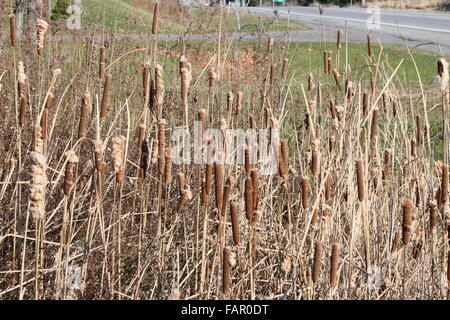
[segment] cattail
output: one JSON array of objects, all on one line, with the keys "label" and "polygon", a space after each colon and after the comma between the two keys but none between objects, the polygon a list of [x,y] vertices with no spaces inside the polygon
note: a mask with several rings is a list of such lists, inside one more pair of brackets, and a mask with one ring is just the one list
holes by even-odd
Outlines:
[{"label": "cattail", "polygon": [[217,210],[218,208],[218,213],[221,213],[223,205],[223,164],[218,162],[214,162],[215,176],[215,187],[216,205]]},{"label": "cattail", "polygon": [[65,168],[64,189],[64,195],[67,196],[69,195],[71,190],[74,183],[73,179],[74,177],[73,169],[78,162],[78,158],[75,152],[71,150],[69,151],[68,151],[66,155],[67,159],[67,163]]},{"label": "cattail", "polygon": [[449,284],[450,287],[450,250],[448,251],[447,260],[447,280]]},{"label": "cattail", "polygon": [[172,148],[168,147],[165,150],[165,179],[166,185],[169,185],[171,181],[172,175]]},{"label": "cattail", "polygon": [[201,182],[201,203],[202,205],[206,205],[208,202],[208,195],[206,191],[206,182],[207,181],[203,180]]},{"label": "cattail", "polygon": [[148,145],[147,140],[143,139],[143,140],[140,147],[141,151],[140,159],[139,178],[141,179],[145,179],[148,166],[149,154],[149,149]]},{"label": "cattail", "polygon": [[190,78],[189,71],[188,69],[183,67],[181,70],[181,98],[184,105],[185,105],[188,103],[188,99],[189,79]]},{"label": "cattail", "polygon": [[273,39],[272,37],[268,37],[268,44],[267,49],[268,53],[272,53],[273,51]]},{"label": "cattail", "polygon": [[230,248],[226,247],[225,247],[223,251],[223,294],[227,295],[230,293],[231,271],[231,252]]},{"label": "cattail", "polygon": [[316,242],[314,254],[313,268],[312,273],[312,280],[314,284],[318,282],[320,274],[321,260],[322,248],[322,244],[318,242]]},{"label": "cattail", "polygon": [[106,118],[109,105],[110,97],[110,86],[112,78],[112,74],[108,74],[106,77],[104,85],[104,89],[101,103],[100,120],[105,120]]},{"label": "cattail", "polygon": [[250,177],[247,177],[245,181],[245,202],[246,214],[246,218],[250,221],[252,220],[254,204],[253,195],[254,194],[253,189],[252,181]]},{"label": "cattail", "polygon": [[384,160],[382,174],[382,178],[383,180],[387,180],[389,176],[391,161],[391,153],[390,149],[385,149],[384,154]]},{"label": "cattail", "polygon": [[430,230],[432,233],[435,229],[437,224],[436,216],[437,208],[437,201],[431,198],[428,202],[429,216],[429,224]]},{"label": "cattail", "polygon": [[221,214],[222,214],[223,217],[226,211],[226,208],[231,195],[233,184],[234,186],[234,179],[233,177],[229,177],[226,181],[223,193],[222,201],[223,205]]},{"label": "cattail", "polygon": [[345,88],[346,96],[347,100],[351,100],[353,96],[353,83],[350,79],[346,79],[345,84]]},{"label": "cattail", "polygon": [[357,178],[358,196],[359,201],[363,201],[365,198],[365,188],[364,167],[363,160],[357,160],[356,163]]},{"label": "cattail", "polygon": [[442,167],[442,173],[441,192],[441,201],[442,205],[445,205],[449,200],[449,177],[448,164],[444,164]]},{"label": "cattail", "polygon": [[317,176],[319,175],[320,163],[319,140],[316,139],[313,143],[313,147],[311,161],[311,171],[313,176]]},{"label": "cattail", "polygon": [[233,106],[234,96],[233,92],[231,91],[229,91],[227,95],[227,111],[231,111]]},{"label": "cattail", "polygon": [[327,74],[330,75],[333,71],[332,54],[333,54],[332,51],[328,51],[327,56]]},{"label": "cattail", "polygon": [[112,142],[112,157],[114,165],[114,169],[116,176],[116,180],[119,184],[123,182],[124,176],[125,157],[125,153],[126,137],[122,135],[117,136],[113,137]]},{"label": "cattail", "polygon": [[302,201],[302,208],[306,210],[309,206],[308,192],[309,188],[309,179],[306,177],[305,177],[301,179]]},{"label": "cattail", "polygon": [[411,235],[412,225],[412,212],[414,205],[414,203],[410,200],[405,200],[403,203],[403,222],[402,229],[403,231],[402,236],[402,240],[405,246],[409,244]]},{"label": "cattail", "polygon": [[374,109],[372,116],[370,133],[370,137],[371,141],[375,141],[376,137],[377,137],[378,125],[378,119],[379,113],[378,109]]},{"label": "cattail", "polygon": [[368,98],[368,93],[369,92],[365,91],[363,93],[363,101],[362,105],[363,109],[363,113],[364,117],[366,117],[368,113],[368,103],[369,105]]},{"label": "cattail", "polygon": [[103,144],[101,140],[95,140],[94,143],[94,147],[95,163],[96,170],[100,172],[103,171]]},{"label": "cattail", "polygon": [[394,235],[394,238],[392,243],[391,250],[392,253],[396,251],[398,248],[398,247],[400,240],[400,232],[398,231],[396,231]]},{"label": "cattail", "polygon": [[331,175],[327,175],[327,176],[325,180],[325,199],[326,201],[330,201],[332,198],[333,191],[332,188],[331,179]]},{"label": "cattail", "polygon": [[317,225],[318,220],[319,216],[319,210],[320,209],[316,208],[313,210],[313,214],[311,220],[311,225],[313,226]]},{"label": "cattail", "polygon": [[153,13],[152,30],[152,34],[155,35],[157,34],[158,21],[159,7],[159,2],[155,3]]},{"label": "cattail", "polygon": [[411,156],[414,157],[416,156],[416,141],[414,138],[410,140],[410,146],[411,152]]},{"label": "cattail", "polygon": [[282,178],[287,178],[289,168],[288,165],[288,158],[289,148],[287,140],[282,140],[281,142],[279,160],[279,173]]},{"label": "cattail", "polygon": [[231,201],[230,205],[230,209],[232,226],[233,236],[233,240],[235,245],[239,245],[240,243],[240,238],[239,223],[239,219],[237,203],[235,201]]},{"label": "cattail", "polygon": [[41,55],[44,48],[45,36],[46,33],[48,28],[48,23],[45,21],[41,19],[37,19],[36,23],[37,31],[37,47],[38,55]]},{"label": "cattail", "polygon": [[161,174],[162,175],[165,171],[165,145],[166,141],[165,128],[167,123],[165,119],[161,119],[158,124],[158,151],[159,149],[158,156],[158,164],[159,174]]},{"label": "cattail", "polygon": [[337,243],[333,243],[332,248],[332,250],[330,262],[330,286],[335,287],[337,283],[337,275],[339,262],[340,254],[340,245]]},{"label": "cattail", "polygon": [[272,63],[270,67],[270,85],[273,86],[274,86],[275,80],[275,67],[276,65]]},{"label": "cattail", "polygon": [[81,139],[86,138],[87,125],[89,112],[90,100],[89,94],[84,94],[82,98],[82,103],[80,117],[79,128],[78,135],[78,139]]},{"label": "cattail", "polygon": [[252,189],[253,193],[252,195],[253,205],[253,210],[254,210],[258,209],[259,195],[259,173],[258,169],[252,169],[251,172]]},{"label": "cattail", "polygon": [[333,69],[333,74],[335,81],[336,85],[340,88],[340,75],[337,69]]},{"label": "cattail", "polygon": [[420,144],[424,143],[423,142],[423,135],[421,127],[421,119],[419,115],[416,116],[416,120],[417,138],[417,142]]},{"label": "cattail", "polygon": [[440,58],[438,61],[438,73],[440,80],[440,87],[443,92],[447,91],[449,83],[449,76],[448,63],[444,58]]},{"label": "cattail", "polygon": [[392,107],[393,117],[395,118],[397,115],[397,102],[398,101],[394,100],[392,102]]},{"label": "cattail", "polygon": [[337,35],[337,49],[341,49],[342,47],[342,42],[343,32],[342,30],[338,30]]},{"label": "cattail", "polygon": [[326,74],[330,73],[328,71],[328,52],[326,51],[324,51],[324,73]]},{"label": "cattail", "polygon": [[180,196],[182,196],[182,190],[184,190],[186,185],[185,177],[184,173],[180,172],[177,176],[178,176],[178,181]]},{"label": "cattail", "polygon": [[385,90],[382,95],[382,98],[383,110],[385,114],[387,112],[388,96],[387,92]]},{"label": "cattail", "polygon": [[213,66],[210,70],[209,79],[209,86],[210,88],[214,87],[217,80],[217,74],[214,67]]},{"label": "cattail", "polygon": [[44,219],[45,213],[45,197],[47,181],[46,170],[47,165],[46,163],[47,159],[43,153],[43,141],[41,138],[41,128],[38,126],[36,126],[35,131],[35,135],[34,148],[30,155],[32,163],[31,168],[30,195],[30,211],[32,215],[35,220],[40,220]]},{"label": "cattail", "polygon": [[373,73],[371,73],[371,79],[370,83],[371,91],[372,96],[374,96],[376,91],[376,75]]},{"label": "cattail", "polygon": [[11,14],[9,15],[10,29],[10,36],[11,46],[14,47],[16,46],[16,36],[17,32],[16,27],[16,16],[15,14]]},{"label": "cattail", "polygon": [[147,61],[144,65],[143,70],[143,94],[144,100],[147,100],[149,93],[149,88],[150,90],[149,83],[149,64]]},{"label": "cattail", "polygon": [[315,88],[314,79],[313,73],[310,73],[308,77],[308,88],[309,92],[313,92]]},{"label": "cattail", "polygon": [[162,75],[163,70],[161,65],[157,64],[155,67],[155,71],[154,92],[154,99],[156,106],[156,112],[159,120],[160,117],[161,119],[162,114],[162,110],[163,96],[164,86],[163,82]]},{"label": "cattail", "polygon": [[236,104],[236,114],[238,117],[241,113],[242,107],[243,93],[242,91],[238,91],[237,95]]},{"label": "cattail", "polygon": [[246,146],[245,149],[244,153],[245,159],[245,171],[249,174],[253,166],[252,164],[251,157],[251,150],[250,146]]},{"label": "cattail", "polygon": [[105,75],[106,57],[106,47],[104,46],[103,45],[100,49],[99,67],[99,73],[98,75],[101,80]]},{"label": "cattail", "polygon": [[335,120],[337,117],[336,109],[335,107],[335,103],[333,99],[330,99],[329,102],[329,106],[332,119]]},{"label": "cattail", "polygon": [[211,194],[212,184],[212,180],[213,172],[214,170],[213,165],[208,163],[207,165],[206,163],[205,182],[205,186],[206,192],[209,196]]},{"label": "cattail", "polygon": [[26,98],[24,94],[21,94],[20,97],[20,103],[19,122],[19,126],[22,127],[25,125],[27,108],[27,102]]},{"label": "cattail", "polygon": [[373,51],[371,37],[370,35],[367,35],[367,39],[368,51],[369,57],[372,57],[373,55]]},{"label": "cattail", "polygon": [[191,200],[193,197],[191,190],[189,185],[185,185],[185,188],[181,190],[181,196],[178,204],[177,211],[179,213],[181,213],[183,210],[187,201]]},{"label": "cattail", "polygon": [[284,79],[285,79],[287,75],[287,71],[289,60],[290,59],[284,58],[283,60],[282,69],[281,78]]}]

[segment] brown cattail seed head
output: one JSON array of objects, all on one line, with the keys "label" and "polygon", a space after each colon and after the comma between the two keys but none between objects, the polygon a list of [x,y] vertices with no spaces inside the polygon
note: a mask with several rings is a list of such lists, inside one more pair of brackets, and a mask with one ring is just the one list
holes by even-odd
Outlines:
[{"label": "brown cattail seed head", "polygon": [[441,202],[444,206],[449,200],[449,175],[448,164],[444,164],[442,167],[442,171],[441,196]]},{"label": "brown cattail seed head", "polygon": [[143,73],[143,94],[144,100],[147,100],[149,93],[149,88],[150,90],[149,83],[149,64],[147,61],[145,64],[144,62]]},{"label": "brown cattail seed head", "polygon": [[272,53],[273,51],[273,39],[272,37],[268,37],[268,44],[267,49],[268,53]]},{"label": "brown cattail seed head", "polygon": [[209,81],[209,86],[210,88],[214,87],[217,80],[217,72],[216,74],[215,68],[211,68],[210,70]]},{"label": "brown cattail seed head", "polygon": [[80,115],[79,129],[78,133],[78,137],[79,139],[86,138],[87,125],[89,112],[90,103],[90,99],[89,94],[84,94],[82,98],[82,103]]},{"label": "brown cattail seed head", "polygon": [[342,44],[343,32],[342,30],[338,30],[337,35],[337,49],[341,49],[342,48]]},{"label": "brown cattail seed head", "polygon": [[253,203],[253,210],[255,210],[258,208],[259,196],[259,173],[258,169],[252,169],[251,172],[252,189],[253,193],[252,197]]},{"label": "brown cattail seed head", "polygon": [[155,3],[153,13],[152,30],[152,34],[155,35],[157,34],[158,24],[159,6],[159,2]]},{"label": "brown cattail seed head", "polygon": [[404,245],[408,245],[410,241],[412,225],[412,212],[414,205],[413,201],[409,200],[405,200],[403,203],[403,231],[402,238]]},{"label": "brown cattail seed head", "polygon": [[167,123],[165,119],[161,119],[158,124],[158,164],[159,174],[163,174],[165,170],[165,148],[166,138],[165,131],[166,125]]},{"label": "brown cattail seed head", "polygon": [[430,223],[429,221],[430,231],[431,231],[435,230],[437,223],[436,217],[437,209],[437,204],[436,200],[432,199],[431,198],[428,202],[429,215]]},{"label": "brown cattail seed head", "polygon": [[281,78],[284,79],[285,79],[287,75],[287,71],[289,62],[289,59],[285,58],[283,60],[282,69]]},{"label": "brown cattail seed head", "polygon": [[141,179],[145,179],[148,166],[149,156],[149,149],[148,145],[147,140],[143,139],[143,140],[140,147],[141,151],[140,159],[139,178]]},{"label": "brown cattail seed head", "polygon": [[289,150],[288,141],[286,140],[282,140],[281,142],[279,160],[279,173],[282,178],[287,178],[288,174],[288,156]]},{"label": "brown cattail seed head", "polygon": [[217,207],[219,214],[222,210],[223,206],[223,164],[218,162],[215,162],[214,166],[215,172],[215,187],[216,205],[216,209]]},{"label": "brown cattail seed head", "polygon": [[71,150],[67,152],[66,156],[67,158],[67,162],[65,170],[64,187],[64,195],[67,196],[69,195],[72,188],[74,182],[73,179],[74,179],[73,170],[75,166],[78,162],[78,158],[75,152]]},{"label": "brown cattail seed head", "polygon": [[185,206],[186,202],[192,199],[193,197],[190,186],[189,185],[185,185],[185,188],[181,190],[181,194],[177,209],[177,212],[180,213],[182,212]]},{"label": "brown cattail seed head", "polygon": [[308,194],[309,188],[309,179],[306,177],[305,177],[301,179],[302,201],[302,208],[306,210],[309,206]]},{"label": "brown cattail seed head", "polygon": [[230,205],[230,209],[232,226],[233,236],[233,240],[235,245],[239,245],[240,243],[240,238],[239,223],[239,219],[237,203],[235,201],[231,201]]},{"label": "brown cattail seed head", "polygon": [[339,263],[340,253],[340,245],[337,243],[333,243],[332,247],[332,251],[330,265],[330,286],[335,287],[337,283],[337,275]]},{"label": "brown cattail seed head", "polygon": [[9,15],[10,29],[10,36],[11,46],[14,47],[16,46],[16,36],[17,32],[16,25],[16,16],[15,14],[11,14]]},{"label": "brown cattail seed head", "polygon": [[106,118],[109,105],[110,97],[110,88],[112,77],[111,73],[110,75],[109,73],[106,77],[104,85],[104,89],[101,103],[100,114],[100,120],[105,120]]},{"label": "brown cattail seed head", "polygon": [[231,252],[230,248],[226,247],[225,247],[223,251],[223,294],[227,295],[230,293],[231,273]]},{"label": "brown cattail seed head", "polygon": [[313,73],[310,73],[308,77],[308,88],[309,92],[313,92],[315,88],[314,79]]},{"label": "brown cattail seed head", "polygon": [[37,31],[37,46],[38,54],[41,55],[44,48],[45,36],[46,33],[48,28],[48,23],[45,21],[41,19],[37,19],[36,23]]},{"label": "brown cattail seed head", "polygon": [[245,181],[245,202],[246,214],[246,218],[250,221],[252,220],[254,204],[253,195],[253,188],[252,181],[250,177],[247,177]]},{"label": "brown cattail seed head", "polygon": [[172,176],[172,148],[168,147],[165,150],[165,181],[168,187],[169,183],[170,184]]},{"label": "brown cattail seed head", "polygon": [[126,137],[122,135],[118,136],[113,137],[112,142],[112,156],[114,164],[114,170],[116,175],[116,179],[117,183],[122,183],[124,178],[125,156],[126,141]]},{"label": "brown cattail seed head", "polygon": [[312,280],[314,284],[318,282],[320,274],[321,260],[322,248],[322,244],[318,242],[317,242],[315,246],[314,257],[312,275]]},{"label": "brown cattail seed head", "polygon": [[371,37],[370,35],[367,35],[367,41],[368,49],[368,53],[369,57],[372,57],[373,55],[373,51]]},{"label": "brown cattail seed head", "polygon": [[319,145],[320,141],[316,139],[313,143],[313,146],[311,160],[311,171],[313,176],[318,176],[320,171],[320,158]]},{"label": "brown cattail seed head", "polygon": [[441,90],[445,92],[448,88],[449,82],[449,76],[448,63],[444,58],[440,58],[438,61],[438,75],[440,79],[440,86]]},{"label": "brown cattail seed head", "polygon": [[358,192],[358,197],[359,201],[363,201],[365,198],[365,180],[364,167],[363,160],[357,160],[356,163],[357,182]]}]

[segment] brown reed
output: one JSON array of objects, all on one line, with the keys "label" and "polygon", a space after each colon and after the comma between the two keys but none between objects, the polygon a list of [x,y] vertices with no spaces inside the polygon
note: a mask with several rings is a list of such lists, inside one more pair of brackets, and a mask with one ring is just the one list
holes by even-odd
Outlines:
[{"label": "brown reed", "polygon": [[158,30],[158,22],[159,8],[159,4],[157,1],[154,6],[153,14],[152,29],[151,31],[153,35],[156,35]]},{"label": "brown reed", "polygon": [[302,199],[302,208],[306,210],[309,206],[309,200],[308,196],[309,188],[309,180],[307,177],[303,177],[301,180]]},{"label": "brown reed", "polygon": [[238,209],[236,201],[231,201],[230,204],[230,209],[231,219],[232,225],[233,239],[235,245],[239,245],[240,243],[240,239],[239,222],[239,218]]},{"label": "brown reed", "polygon": [[411,236],[412,226],[412,212],[414,205],[413,201],[409,200],[405,200],[402,205],[403,209],[403,215],[402,236],[402,240],[405,246],[409,244]]},{"label": "brown reed", "polygon": [[223,251],[223,294],[227,296],[230,292],[231,276],[231,252],[230,248],[226,247],[225,247]]},{"label": "brown reed", "polygon": [[81,110],[80,114],[80,118],[78,134],[78,139],[81,139],[86,138],[87,127],[89,111],[90,103],[90,97],[87,93],[83,95],[82,100]]},{"label": "brown reed", "polygon": [[253,214],[254,210],[253,211],[254,206],[253,193],[254,195],[252,181],[250,177],[245,178],[245,201],[246,217],[248,221],[251,221],[252,219]]},{"label": "brown reed", "polygon": [[14,47],[16,46],[16,36],[17,32],[16,25],[16,16],[15,14],[11,14],[9,15],[10,31],[10,38],[11,46]]},{"label": "brown reed", "polygon": [[316,242],[314,254],[313,266],[312,273],[312,280],[315,285],[318,282],[320,274],[321,262],[322,249],[322,245],[320,242]]},{"label": "brown reed", "polygon": [[341,49],[342,48],[342,44],[343,32],[342,30],[338,30],[337,33],[337,49]]},{"label": "brown reed", "polygon": [[289,146],[287,140],[283,139],[281,142],[280,148],[279,163],[279,173],[281,177],[286,179],[288,175],[289,168],[288,161]]},{"label": "brown reed", "polygon": [[337,284],[337,277],[339,264],[340,254],[340,245],[337,243],[333,243],[332,248],[332,250],[330,262],[330,285],[334,288]]}]

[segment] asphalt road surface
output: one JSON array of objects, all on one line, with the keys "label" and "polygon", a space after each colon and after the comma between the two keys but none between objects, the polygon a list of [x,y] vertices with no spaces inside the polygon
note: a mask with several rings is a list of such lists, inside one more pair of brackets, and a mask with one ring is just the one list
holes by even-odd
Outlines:
[{"label": "asphalt road surface", "polygon": [[[294,6],[284,7],[253,7],[248,9],[252,12],[265,15],[274,16],[274,8],[278,11],[279,17],[287,18],[298,21],[312,28],[311,30],[291,33],[290,40],[295,41],[315,42],[326,41],[335,41],[337,29],[347,30],[348,42],[366,42],[368,32],[372,37],[372,41],[380,41],[386,44],[398,44],[436,52],[444,54],[450,54],[450,14],[425,12],[406,10],[395,10],[368,8],[323,8],[323,14],[321,15],[318,8]],[[279,38],[275,40],[284,40]]]}]

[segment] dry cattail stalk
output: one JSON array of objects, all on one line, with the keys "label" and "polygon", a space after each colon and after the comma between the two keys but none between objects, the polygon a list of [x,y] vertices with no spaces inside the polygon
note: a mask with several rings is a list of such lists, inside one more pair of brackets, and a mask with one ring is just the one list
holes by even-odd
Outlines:
[{"label": "dry cattail stalk", "polygon": [[44,48],[45,36],[46,33],[48,28],[48,23],[45,21],[41,19],[37,19],[36,23],[37,31],[37,47],[38,55],[41,55]]},{"label": "dry cattail stalk", "polygon": [[140,159],[139,178],[141,179],[145,179],[148,166],[149,154],[149,149],[148,144],[146,140],[143,140],[140,147],[141,151]]},{"label": "dry cattail stalk", "polygon": [[314,79],[313,73],[310,73],[308,77],[308,88],[309,92],[313,92],[315,88]]},{"label": "dry cattail stalk", "polygon": [[369,57],[372,57],[373,55],[373,51],[371,37],[370,35],[367,35],[367,39],[368,51]]},{"label": "dry cattail stalk", "polygon": [[79,129],[78,132],[78,139],[81,139],[86,138],[87,125],[89,112],[90,100],[89,94],[84,94],[82,98],[82,103],[80,115]]},{"label": "dry cattail stalk", "polygon": [[356,163],[357,182],[358,192],[358,197],[359,201],[363,201],[365,198],[365,188],[364,167],[363,160],[357,160]]},{"label": "dry cattail stalk", "polygon": [[316,140],[313,141],[313,146],[311,160],[311,171],[313,176],[318,176],[320,171],[320,158],[319,145],[320,141],[316,139]]},{"label": "dry cattail stalk", "polygon": [[272,63],[270,67],[270,85],[273,87],[275,83],[275,70],[276,64],[274,64]]},{"label": "dry cattail stalk", "polygon": [[165,128],[167,123],[165,119],[161,119],[158,124],[158,164],[159,174],[161,174],[162,175],[165,171],[165,145],[166,141]]},{"label": "dry cattail stalk", "polygon": [[442,205],[445,205],[449,200],[449,175],[448,164],[443,164],[442,168],[441,193],[441,201]]},{"label": "dry cattail stalk", "polygon": [[337,49],[341,49],[342,48],[342,44],[343,32],[342,30],[338,30],[337,35]]},{"label": "dry cattail stalk", "polygon": [[113,137],[112,142],[112,157],[114,165],[114,170],[116,175],[116,179],[117,183],[122,183],[124,178],[125,155],[126,136],[120,135],[118,136]]},{"label": "dry cattail stalk", "polygon": [[281,78],[284,79],[285,79],[287,75],[287,71],[288,67],[289,59],[285,58],[283,60],[282,69]]},{"label": "dry cattail stalk", "polygon": [[301,179],[302,201],[302,208],[306,210],[309,206],[308,191],[309,193],[309,179],[306,177],[305,177]]},{"label": "dry cattail stalk", "polygon": [[167,147],[165,150],[165,181],[167,186],[170,184],[172,176],[172,164],[173,166],[172,159],[172,149],[171,147]]},{"label": "dry cattail stalk", "polygon": [[233,236],[233,240],[235,245],[239,245],[240,244],[240,240],[239,221],[239,217],[237,204],[235,201],[231,201],[230,205],[230,209],[232,226]]},{"label": "dry cattail stalk", "polygon": [[289,148],[287,140],[282,140],[281,143],[280,147],[279,164],[279,173],[281,177],[286,179],[288,175],[289,168],[288,163],[288,158]]},{"label": "dry cattail stalk", "polygon": [[104,89],[101,103],[100,114],[100,118],[101,120],[105,120],[106,118],[109,105],[110,97],[110,86],[112,78],[112,74],[108,74],[106,77],[104,85]]},{"label": "dry cattail stalk", "polygon": [[239,116],[241,114],[242,108],[243,93],[242,91],[238,91],[237,95],[236,104],[236,115]]},{"label": "dry cattail stalk", "polygon": [[372,116],[370,134],[370,138],[372,142],[375,141],[376,137],[377,137],[378,125],[378,119],[379,113],[378,109],[374,109]]},{"label": "dry cattail stalk", "polygon": [[251,172],[252,189],[253,193],[252,195],[253,205],[253,210],[254,210],[258,209],[259,195],[259,173],[258,169],[252,169]]},{"label": "dry cattail stalk", "polygon": [[71,190],[74,183],[73,178],[74,180],[74,175],[73,170],[75,166],[78,162],[78,158],[76,154],[73,150],[71,150],[66,153],[67,163],[65,168],[64,189],[64,195],[67,196],[69,195]]},{"label": "dry cattail stalk", "polygon": [[320,242],[316,242],[314,254],[313,268],[312,273],[312,280],[314,284],[318,282],[320,274],[321,260],[322,249],[322,245]]},{"label": "dry cattail stalk", "polygon": [[54,96],[53,93],[50,92],[45,106],[43,110],[42,111],[42,115],[40,125],[42,129],[42,139],[44,139],[45,141],[47,134],[47,113],[51,108]]},{"label": "dry cattail stalk", "polygon": [[213,66],[210,70],[209,79],[209,86],[210,88],[214,87],[217,80],[217,74],[214,67]]},{"label": "dry cattail stalk", "polygon": [[226,247],[225,247],[223,251],[223,294],[227,295],[230,293],[231,273],[231,252],[230,248]]},{"label": "dry cattail stalk", "polygon": [[35,129],[35,135],[34,148],[31,154],[31,159],[32,163],[31,168],[30,195],[30,211],[32,215],[35,220],[42,220],[45,215],[45,197],[47,181],[46,170],[46,158],[43,152],[43,141],[41,138],[41,130],[38,125]]},{"label": "dry cattail stalk", "polygon": [[409,244],[411,236],[412,226],[412,212],[414,205],[414,203],[410,200],[405,200],[402,205],[403,209],[403,219],[402,232],[403,230],[402,236],[402,240],[405,246]]},{"label": "dry cattail stalk", "polygon": [[149,69],[150,67],[148,62],[146,62],[144,63],[143,72],[143,94],[144,100],[147,100],[148,98],[150,86],[149,88]]},{"label": "dry cattail stalk", "polygon": [[11,46],[14,47],[16,46],[16,36],[17,32],[16,25],[16,16],[15,14],[11,14],[9,15],[10,29],[10,36]]},{"label": "dry cattail stalk", "polygon": [[247,177],[245,181],[245,202],[246,214],[246,218],[250,221],[252,220],[254,204],[253,195],[254,194],[252,181],[250,177]]},{"label": "dry cattail stalk", "polygon": [[335,287],[337,283],[337,275],[339,262],[340,254],[340,245],[337,243],[333,243],[332,248],[332,250],[330,262],[330,286]]},{"label": "dry cattail stalk", "polygon": [[101,80],[105,75],[106,57],[106,47],[104,46],[103,45],[100,49],[99,67],[99,73],[98,75]]},{"label": "dry cattail stalk", "polygon": [[152,34],[155,35],[157,34],[158,24],[159,7],[159,3],[157,1],[154,6],[153,14],[152,29]]},{"label": "dry cattail stalk", "polygon": [[223,206],[223,164],[218,162],[215,162],[214,166],[215,172],[215,189],[216,205],[217,210],[218,208],[218,213],[221,213]]},{"label": "dry cattail stalk", "polygon": [[268,37],[268,44],[267,49],[268,53],[272,53],[273,51],[273,39],[272,37]]},{"label": "dry cattail stalk", "polygon": [[443,92],[444,92],[448,89],[449,81],[449,76],[448,63],[444,58],[440,58],[438,61],[438,73],[440,80],[440,87]]},{"label": "dry cattail stalk", "polygon": [[188,93],[190,78],[189,70],[188,69],[183,67],[181,70],[181,98],[184,105],[186,105],[188,102]]},{"label": "dry cattail stalk", "polygon": [[191,200],[193,197],[190,186],[189,185],[185,185],[185,188],[181,190],[181,196],[178,204],[177,211],[179,213],[181,213],[183,210],[187,201]]}]

